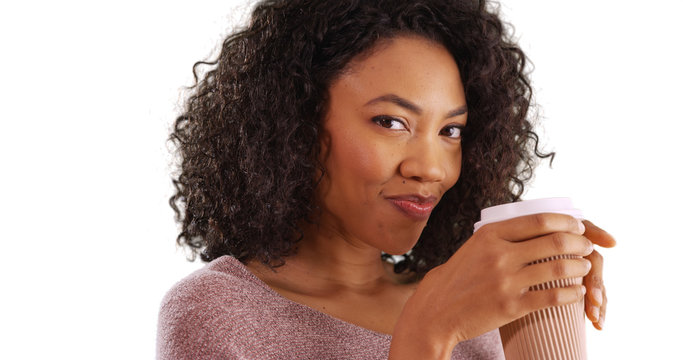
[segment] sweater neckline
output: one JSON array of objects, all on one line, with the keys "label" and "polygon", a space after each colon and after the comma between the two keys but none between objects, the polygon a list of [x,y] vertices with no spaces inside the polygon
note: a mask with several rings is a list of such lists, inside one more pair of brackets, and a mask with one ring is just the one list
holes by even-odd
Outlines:
[{"label": "sweater neckline", "polygon": [[283,296],[276,291],[249,270],[246,266],[233,256],[225,255],[213,260],[217,262],[224,262],[231,267],[232,267],[244,276],[246,280],[253,282],[278,299],[291,305],[296,306],[304,310],[338,323],[346,327],[353,328],[360,331],[365,332],[371,335],[391,340],[392,335],[379,332],[351,323],[333,316],[324,312],[320,311],[305,304],[300,303]]}]

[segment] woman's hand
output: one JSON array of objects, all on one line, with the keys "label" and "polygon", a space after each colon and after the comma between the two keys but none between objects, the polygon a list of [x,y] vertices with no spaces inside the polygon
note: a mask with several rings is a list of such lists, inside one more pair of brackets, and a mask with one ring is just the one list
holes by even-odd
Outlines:
[{"label": "woman's hand", "polygon": [[[583,283],[587,290],[585,301],[585,310],[588,317],[596,329],[602,330],[605,318],[607,300],[606,293],[602,278],[603,258],[597,251],[593,251],[591,254],[585,257],[592,263],[591,271],[584,277]],[[595,244],[607,248],[615,247],[616,242],[612,236],[588,220],[584,220],[583,223],[587,229],[583,235]]]},{"label": "woman's hand", "polygon": [[[420,283],[414,294],[407,302],[395,327],[390,352],[390,359],[409,358],[415,355],[425,358],[449,358],[453,347],[460,341],[473,338],[508,323],[533,311],[552,306],[559,306],[580,301],[585,296],[585,288],[581,285],[534,291],[529,291],[530,286],[559,279],[583,277],[589,274],[591,262],[583,258],[593,252],[592,242],[582,235],[586,228],[581,222],[568,215],[545,213],[520,217],[483,226],[444,264],[431,270]],[[577,255],[581,258],[561,259],[530,265],[533,261],[563,254]]]}]

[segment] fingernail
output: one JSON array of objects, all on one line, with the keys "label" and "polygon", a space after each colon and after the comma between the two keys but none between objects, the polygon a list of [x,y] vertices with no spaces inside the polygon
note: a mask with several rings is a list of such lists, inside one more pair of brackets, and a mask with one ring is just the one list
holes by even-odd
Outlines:
[{"label": "fingernail", "polygon": [[582,234],[584,233],[586,229],[585,226],[582,221],[577,219],[578,224],[580,233]]},{"label": "fingernail", "polygon": [[604,326],[604,316],[601,316],[598,322],[599,327],[602,329]]},{"label": "fingernail", "polygon": [[601,289],[597,288],[593,288],[591,292],[592,297],[595,302],[597,306],[601,306],[603,301],[603,295]]},{"label": "fingernail", "polygon": [[586,292],[586,287],[582,285],[581,287],[582,291],[582,292],[585,296]]},{"label": "fingernail", "polygon": [[592,306],[590,311],[591,315],[591,322],[592,320],[594,322],[599,321],[599,308],[594,306]]}]

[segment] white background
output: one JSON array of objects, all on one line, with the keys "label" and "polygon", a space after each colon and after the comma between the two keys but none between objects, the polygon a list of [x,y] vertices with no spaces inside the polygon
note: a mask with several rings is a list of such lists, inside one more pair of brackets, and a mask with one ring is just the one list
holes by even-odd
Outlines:
[{"label": "white background", "polygon": [[[141,2],[34,1],[0,5],[0,158],[1,164],[0,237],[4,254],[0,267],[2,282],[0,301],[0,358],[139,359],[154,358],[157,310],[167,288],[202,264],[188,262],[174,244],[177,229],[167,199],[172,193],[169,173],[171,160],[165,141],[182,95],[181,88],[192,84],[191,65],[214,54],[218,43],[248,7],[239,2],[223,1]],[[550,1],[506,0],[501,10],[515,26],[521,45],[536,66],[532,78],[541,112],[543,145],[558,153],[552,170],[543,162],[526,197],[569,196],[597,224],[611,232],[619,242],[618,247],[602,251],[606,259],[605,278],[610,301],[604,332],[588,329],[589,353],[593,359],[622,358],[676,358],[682,317],[678,285],[681,277],[681,156],[681,105],[683,77],[681,47],[683,3],[676,0],[658,2],[626,1]]]}]

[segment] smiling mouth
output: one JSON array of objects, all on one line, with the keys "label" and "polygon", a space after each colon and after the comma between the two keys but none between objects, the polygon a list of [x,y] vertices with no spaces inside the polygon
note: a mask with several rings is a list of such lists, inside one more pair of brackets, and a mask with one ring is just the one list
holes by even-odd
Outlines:
[{"label": "smiling mouth", "polygon": [[434,202],[422,202],[424,203],[409,200],[392,198],[387,198],[397,210],[406,216],[414,220],[423,221],[428,219],[435,205]]}]

